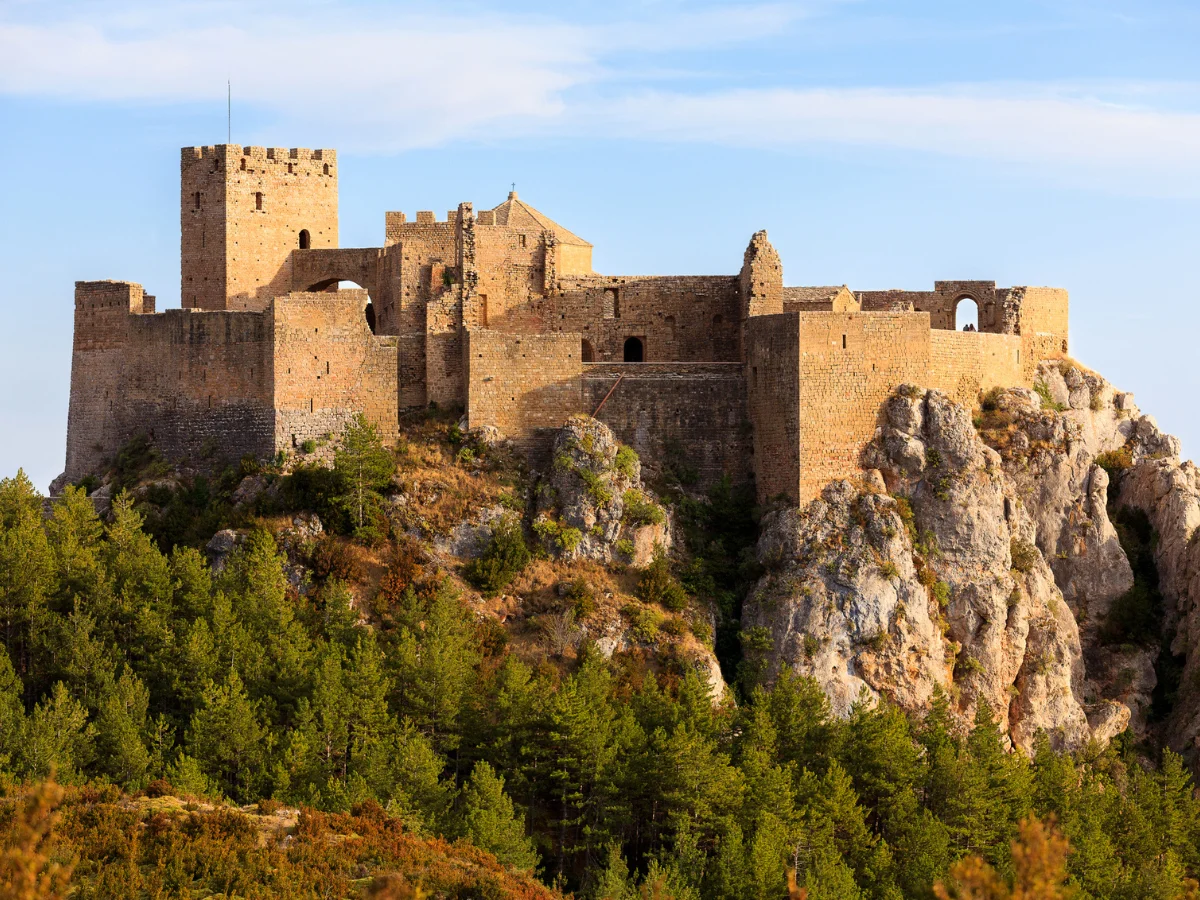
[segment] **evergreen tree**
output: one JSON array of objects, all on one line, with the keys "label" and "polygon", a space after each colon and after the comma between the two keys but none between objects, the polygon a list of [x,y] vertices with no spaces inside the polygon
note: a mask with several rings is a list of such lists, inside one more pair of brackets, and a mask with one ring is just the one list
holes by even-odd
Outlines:
[{"label": "evergreen tree", "polygon": [[[395,471],[395,457],[383,446],[377,430],[360,414],[348,423],[342,433],[339,447],[335,454],[334,469],[345,482],[348,492],[345,504],[352,517],[357,533],[368,536],[368,526],[379,501],[379,491],[386,487]],[[369,537],[379,537],[371,530]]]},{"label": "evergreen tree", "polygon": [[532,870],[537,864],[538,858],[531,842],[525,835],[524,817],[515,811],[511,800],[504,792],[504,779],[496,774],[487,762],[479,762],[475,766],[462,794],[461,833],[474,844],[492,853],[503,863],[519,870]]},{"label": "evergreen tree", "polygon": [[19,768],[26,776],[37,779],[45,779],[53,773],[58,780],[69,783],[83,779],[83,771],[93,757],[94,727],[89,724],[86,708],[71,697],[65,684],[57,682],[50,695],[36,705],[26,724],[19,757]]},{"label": "evergreen tree", "polygon": [[629,869],[618,844],[614,842],[606,847],[603,867],[599,870],[591,887],[586,895],[589,900],[632,900],[632,890]]},{"label": "evergreen tree", "polygon": [[223,684],[210,684],[204,693],[200,707],[193,716],[187,738],[188,749],[221,792],[241,802],[248,802],[262,795],[258,792],[265,788],[264,780],[265,756],[264,735],[255,705],[248,696],[241,679],[235,670]]},{"label": "evergreen tree", "polygon": [[149,692],[139,679],[127,668],[101,699],[96,724],[97,760],[102,771],[127,788],[136,789],[144,785],[151,760],[145,740]]}]

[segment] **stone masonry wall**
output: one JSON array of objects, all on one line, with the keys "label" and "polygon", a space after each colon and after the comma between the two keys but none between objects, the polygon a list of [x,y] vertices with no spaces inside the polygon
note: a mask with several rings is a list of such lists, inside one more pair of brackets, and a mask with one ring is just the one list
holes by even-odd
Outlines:
[{"label": "stone masonry wall", "polygon": [[861,452],[874,435],[881,403],[899,383],[923,384],[928,374],[930,354],[930,328],[927,314],[897,313],[856,314],[811,312],[798,314],[800,356],[800,458],[799,501],[803,503],[817,495],[827,482],[859,473]]},{"label": "stone masonry wall", "polygon": [[529,335],[500,333],[488,330],[469,330],[465,337],[468,427],[493,426],[520,446],[536,453],[549,447],[551,432],[561,426],[569,416],[582,411],[580,346],[578,334]]},{"label": "stone masonry wall", "polygon": [[150,315],[140,285],[120,282],[77,282],[66,470],[72,481],[104,466],[128,440],[141,433],[149,436],[164,453],[173,458],[218,456],[235,459],[245,454],[268,456],[273,452],[270,329],[264,315],[247,312],[172,310]]},{"label": "stone masonry wall", "polygon": [[272,306],[274,367],[274,447],[291,450],[307,440],[319,441],[336,435],[360,411],[378,429],[385,442],[394,442],[398,432],[397,391],[397,338],[373,335],[368,328],[364,312],[368,297],[365,290],[342,290],[335,293],[295,293],[276,299]]},{"label": "stone masonry wall", "polygon": [[307,243],[312,249],[338,247],[338,199],[336,155],[334,151],[217,145],[182,149],[181,158],[181,297],[185,308],[265,310],[269,300],[292,289],[291,252],[301,247],[301,232],[307,232]]},{"label": "stone masonry wall", "polygon": [[1004,387],[1020,386],[1027,383],[1020,363],[1021,337],[1013,335],[947,331],[935,329],[930,332],[930,352],[929,375],[923,386],[936,388],[944,392],[957,402],[970,407],[975,406],[980,392],[997,386]]},{"label": "stone masonry wall", "polygon": [[745,370],[748,415],[753,427],[753,460],[758,497],[765,500],[781,495],[794,498],[799,495],[801,426],[800,421],[800,348],[799,315],[794,313],[750,317],[745,324],[746,357]]},{"label": "stone masonry wall", "polygon": [[1019,326],[1022,344],[1021,361],[1026,381],[1032,381],[1038,364],[1041,360],[1065,357],[1069,354],[1069,301],[1068,292],[1062,289],[1039,287],[1012,288],[1013,301],[1019,307]]},{"label": "stone masonry wall", "polygon": [[623,362],[625,341],[632,336],[642,341],[645,362],[739,362],[738,337],[739,296],[737,278],[724,276],[669,277],[580,279],[560,282],[561,292],[544,300],[543,330],[579,333],[590,349],[592,362]]},{"label": "stone masonry wall", "polygon": [[666,464],[693,470],[697,477],[696,487],[706,489],[727,475],[735,483],[742,483],[752,477],[753,444],[747,413],[743,366],[736,363],[601,363],[583,365],[583,412],[592,414],[612,390],[597,416],[625,443],[633,447],[643,459],[644,471],[661,472]]}]

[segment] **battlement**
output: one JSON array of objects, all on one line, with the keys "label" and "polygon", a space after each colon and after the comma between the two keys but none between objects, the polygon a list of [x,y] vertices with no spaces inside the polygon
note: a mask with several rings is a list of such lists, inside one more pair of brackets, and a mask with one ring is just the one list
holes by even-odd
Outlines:
[{"label": "battlement", "polygon": [[246,145],[219,144],[181,148],[181,156],[183,164],[203,160],[225,160],[243,156],[257,160],[277,162],[298,161],[317,161],[331,164],[336,162],[336,151],[331,149],[287,148],[270,148]]}]

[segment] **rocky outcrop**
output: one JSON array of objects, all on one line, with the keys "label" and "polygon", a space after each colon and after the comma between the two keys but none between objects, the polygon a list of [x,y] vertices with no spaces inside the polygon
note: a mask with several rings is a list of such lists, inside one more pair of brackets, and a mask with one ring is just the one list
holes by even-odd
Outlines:
[{"label": "rocky outcrop", "polygon": [[537,488],[533,529],[544,549],[556,558],[628,563],[644,567],[659,548],[668,549],[672,543],[667,513],[642,483],[640,460],[631,449],[620,445],[608,427],[594,419],[581,415],[571,417],[555,437],[552,466]]},{"label": "rocky outcrop", "polygon": [[[864,458],[871,471],[861,488],[839,481],[804,509],[779,512],[768,518],[759,547],[760,562],[769,569],[747,604],[745,623],[767,629],[774,647],[773,666],[788,665],[822,682],[840,712],[860,695],[887,696],[916,713],[926,708],[936,686],[946,687],[965,722],[970,720],[979,701],[986,700],[1018,746],[1029,748],[1041,730],[1059,747],[1080,747],[1093,736],[1107,737],[1123,728],[1129,714],[1125,707],[1099,701],[1093,705],[1091,724],[1084,706],[1084,669],[1078,627],[1038,543],[1038,526],[997,451],[981,441],[969,413],[939,392],[905,386],[885,403],[885,422]],[[891,496],[876,493],[882,481]]]}]

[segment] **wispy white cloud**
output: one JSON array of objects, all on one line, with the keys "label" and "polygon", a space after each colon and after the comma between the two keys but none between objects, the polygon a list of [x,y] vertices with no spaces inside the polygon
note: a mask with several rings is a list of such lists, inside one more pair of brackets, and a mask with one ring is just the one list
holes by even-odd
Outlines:
[{"label": "wispy white cloud", "polygon": [[[824,6],[777,3],[689,8],[653,4],[641,15],[621,7],[617,19],[580,24],[543,17],[504,17],[454,8],[432,13],[388,6],[330,7],[320,1],[301,4],[284,17],[262,2],[138,6],[112,0],[97,5],[21,3],[22,18],[0,14],[0,93],[67,98],[73,101],[165,103],[219,101],[230,77],[238,100],[267,113],[274,134],[238,136],[245,140],[333,142],[344,149],[387,152],[454,141],[538,136],[611,137],[783,148],[833,144],[888,148],[997,161],[1064,174],[1082,183],[1135,191],[1200,193],[1200,119],[1196,85],[1133,83],[1078,85],[981,84],[919,88],[768,86],[700,91],[671,76],[671,50],[702,50],[769,38]],[[656,73],[651,82],[630,78],[630,70]],[[239,15],[213,15],[222,8]]]}]

